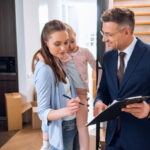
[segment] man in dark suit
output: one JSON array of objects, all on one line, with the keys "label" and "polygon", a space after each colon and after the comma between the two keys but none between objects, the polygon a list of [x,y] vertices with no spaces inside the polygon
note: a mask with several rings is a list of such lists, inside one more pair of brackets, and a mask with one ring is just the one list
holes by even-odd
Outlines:
[{"label": "man in dark suit", "polygon": [[[134,37],[133,33],[134,29],[135,22],[134,18],[134,14],[131,10],[123,8],[114,8],[105,11],[101,17],[103,24],[102,30],[101,32],[103,36],[103,41],[106,42],[107,48],[112,49],[105,52],[102,65],[103,71],[102,77],[97,93],[95,101],[95,115],[96,115],[108,107],[107,106],[113,102],[113,100],[123,99],[128,97],[139,96],[150,96],[150,45],[143,42],[139,39]],[[150,99],[141,103],[130,104],[123,109],[121,115],[117,118],[107,122],[106,140],[106,150],[150,150],[150,121],[148,117],[150,110]]]}]

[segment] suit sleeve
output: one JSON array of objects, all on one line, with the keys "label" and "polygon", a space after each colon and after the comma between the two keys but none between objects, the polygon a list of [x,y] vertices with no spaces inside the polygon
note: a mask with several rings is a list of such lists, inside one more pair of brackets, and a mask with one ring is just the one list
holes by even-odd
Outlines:
[{"label": "suit sleeve", "polygon": [[[102,77],[99,85],[95,99],[94,104],[95,106],[95,104],[98,100],[102,100],[103,103],[107,105],[109,104],[110,97],[107,85],[106,74],[105,73],[105,69],[104,65],[102,66],[103,70],[102,73]],[[103,58],[103,64],[105,63]]]}]

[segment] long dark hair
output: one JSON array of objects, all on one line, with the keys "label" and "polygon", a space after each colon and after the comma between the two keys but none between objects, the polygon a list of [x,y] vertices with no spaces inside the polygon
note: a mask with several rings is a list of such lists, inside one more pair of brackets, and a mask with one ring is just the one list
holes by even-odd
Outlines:
[{"label": "long dark hair", "polygon": [[58,62],[57,61],[57,60],[50,52],[46,44],[45,45],[45,41],[48,41],[50,37],[51,34],[55,32],[62,31],[66,31],[66,27],[65,27],[64,23],[60,22],[62,21],[56,20],[52,20],[45,24],[45,25],[42,32],[41,37],[41,44],[42,48],[35,53],[33,57],[32,64],[32,70],[34,73],[35,65],[35,61],[37,61],[37,54],[40,53],[44,59],[45,63],[45,64],[49,65],[52,69],[55,75],[56,79],[56,84],[59,81],[61,81],[65,83],[66,83],[66,79],[65,81],[66,76],[60,66]]}]

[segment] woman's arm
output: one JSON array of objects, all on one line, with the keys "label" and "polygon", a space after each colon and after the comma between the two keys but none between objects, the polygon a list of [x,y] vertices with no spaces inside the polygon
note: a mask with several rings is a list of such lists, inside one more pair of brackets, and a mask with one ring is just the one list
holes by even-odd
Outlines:
[{"label": "woman's arm", "polygon": [[47,119],[50,120],[57,120],[64,117],[69,116],[75,115],[73,114],[76,113],[79,109],[79,99],[77,98],[73,99],[71,99],[68,103],[66,107],[56,110],[51,110],[48,114],[48,115]]},{"label": "woman's arm", "polygon": [[48,123],[47,117],[48,113],[52,110],[51,103],[51,96],[53,91],[52,84],[53,77],[52,74],[53,73],[51,69],[50,70],[49,66],[41,62],[38,62],[36,65],[34,75],[34,81],[37,94],[38,113],[40,119],[46,124]]},{"label": "woman's arm", "polygon": [[79,107],[79,100],[78,98],[72,99],[70,100],[65,108],[63,108],[56,110],[52,109],[51,104],[55,99],[50,98],[52,97],[51,95],[55,90],[55,85],[53,81],[53,73],[51,69],[48,66],[41,62],[38,62],[40,63],[36,65],[43,64],[38,70],[38,71],[36,70],[34,75],[35,77],[35,85],[37,93],[38,105],[38,112],[40,119],[44,121],[47,125],[48,120],[57,120],[66,116],[70,116],[74,114],[74,113],[78,111]]}]

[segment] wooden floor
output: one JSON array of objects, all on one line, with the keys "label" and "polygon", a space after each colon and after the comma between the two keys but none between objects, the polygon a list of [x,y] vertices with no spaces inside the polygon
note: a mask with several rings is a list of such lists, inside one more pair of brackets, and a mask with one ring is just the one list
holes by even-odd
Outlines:
[{"label": "wooden floor", "polygon": [[11,139],[0,148],[0,150],[40,150],[40,148],[42,144],[42,134],[40,129],[33,130],[30,125],[25,126],[22,130],[21,130],[14,135]]},{"label": "wooden floor", "polygon": [[[40,148],[42,144],[42,134],[40,129],[35,129],[37,130],[32,129],[31,125],[26,125],[28,126],[24,126],[24,128],[16,133],[11,139],[0,148],[0,150],[40,150]],[[90,138],[90,150],[95,150],[95,136],[91,135]]]}]

